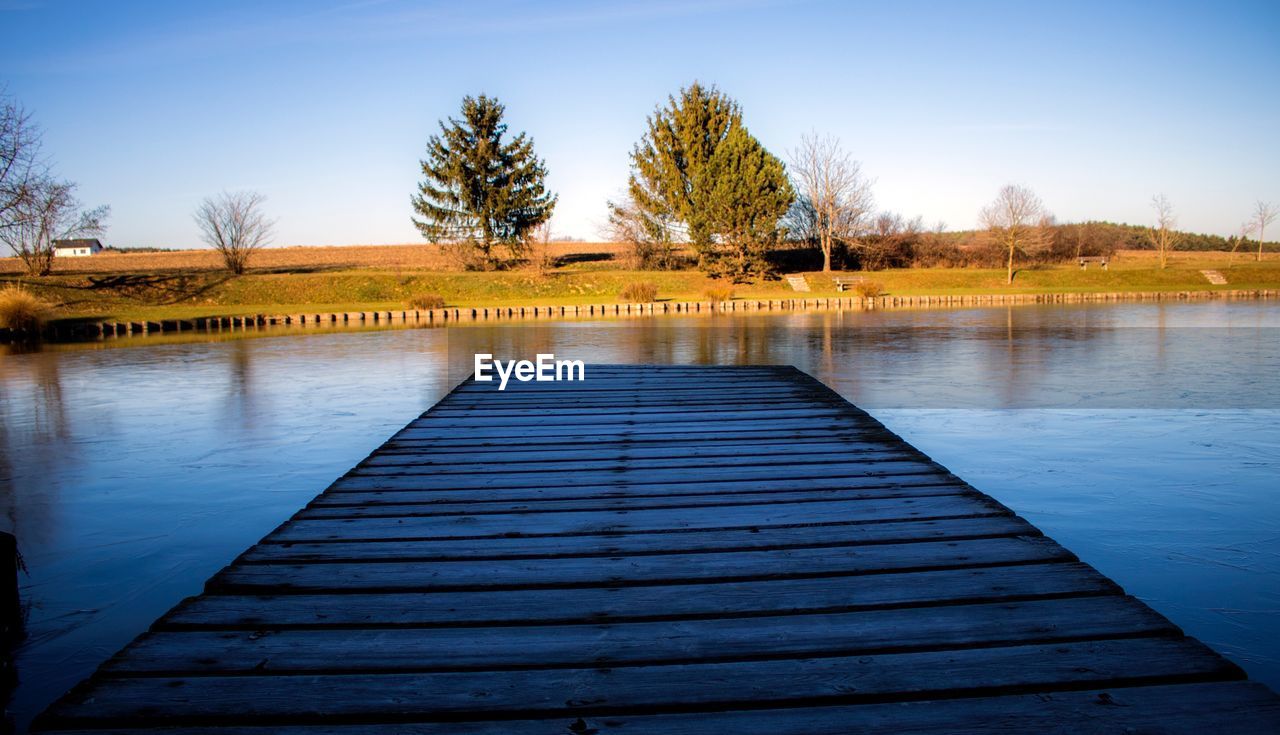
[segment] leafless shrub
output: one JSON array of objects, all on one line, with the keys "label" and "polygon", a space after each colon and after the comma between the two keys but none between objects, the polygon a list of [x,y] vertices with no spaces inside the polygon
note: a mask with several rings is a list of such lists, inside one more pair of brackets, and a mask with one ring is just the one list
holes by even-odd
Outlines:
[{"label": "leafless shrub", "polygon": [[633,282],[626,285],[622,290],[619,296],[620,301],[632,303],[651,303],[657,300],[658,290],[657,285],[650,282]]},{"label": "leafless shrub", "polygon": [[679,265],[676,243],[680,233],[678,224],[674,218],[651,215],[641,208],[629,196],[620,202],[608,201],[609,215],[606,230],[610,240],[630,245],[628,264],[632,269],[649,270],[661,270],[675,268]]},{"label": "leafless shrub", "polygon": [[1175,246],[1179,235],[1175,228],[1177,221],[1173,208],[1166,196],[1161,193],[1152,198],[1152,206],[1157,216],[1156,226],[1148,230],[1148,238],[1157,252],[1160,268],[1166,268],[1169,254]]},{"label": "leafless shrub", "polygon": [[714,284],[704,289],[703,294],[708,300],[717,303],[731,301],[734,297],[734,289],[732,284]]},{"label": "leafless shrub", "polygon": [[444,297],[438,294],[419,294],[412,297],[408,300],[409,307],[413,309],[424,310],[438,309],[446,307],[446,301]]},{"label": "leafless shrub", "polygon": [[1275,205],[1259,200],[1256,204],[1254,216],[1252,220],[1253,228],[1258,231],[1258,241],[1259,245],[1256,258],[1259,263],[1262,259],[1263,247],[1265,241],[1265,230],[1267,226],[1273,223],[1280,212]]},{"label": "leafless shrub", "polygon": [[922,218],[918,217],[909,220],[898,214],[890,212],[885,212],[876,216],[870,221],[868,230],[860,239],[858,245],[861,267],[866,270],[877,270],[908,265],[912,258],[912,252],[918,246],[924,228]]},{"label": "leafless shrub", "polygon": [[268,219],[263,212],[265,196],[256,192],[224,192],[219,195],[205,198],[195,212],[194,219],[201,232],[202,239],[220,253],[227,269],[238,275],[244,273],[253,254],[268,243],[272,237],[274,222]]},{"label": "leafless shrub", "polygon": [[110,211],[107,206],[85,210],[74,194],[76,184],[56,181],[47,177],[27,184],[22,198],[4,214],[4,221],[0,225],[0,242],[4,242],[23,263],[28,274],[35,276],[47,275],[53,270],[54,240],[96,237],[105,232],[105,221]]},{"label": "leafless shrub", "polygon": [[556,259],[551,249],[552,226],[550,219],[538,225],[531,231],[524,249],[529,265],[538,276],[544,276],[556,266]]},{"label": "leafless shrub", "polygon": [[878,297],[884,294],[885,290],[881,283],[873,281],[863,281],[854,285],[854,291],[860,298],[873,298]]}]

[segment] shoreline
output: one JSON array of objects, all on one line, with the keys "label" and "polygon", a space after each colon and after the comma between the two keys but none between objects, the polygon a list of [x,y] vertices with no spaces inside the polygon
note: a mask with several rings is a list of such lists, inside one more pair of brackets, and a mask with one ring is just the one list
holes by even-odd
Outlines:
[{"label": "shoreline", "polygon": [[[1213,290],[1096,292],[1049,292],[1045,293],[883,296],[873,297],[829,297],[774,299],[742,298],[724,302],[700,301],[662,301],[642,303],[606,303],[559,305],[445,307],[427,310],[407,309],[342,312],[304,312],[205,317],[151,321],[56,321],[46,326],[44,338],[52,342],[77,342],[128,337],[199,332],[213,335],[275,327],[350,328],[425,326],[495,321],[550,320],[573,317],[591,317],[841,310],[914,309],[1052,304],[1114,303],[1157,301],[1265,300],[1280,298],[1280,289],[1221,289]],[[0,327],[0,342],[15,342],[25,336]]]}]

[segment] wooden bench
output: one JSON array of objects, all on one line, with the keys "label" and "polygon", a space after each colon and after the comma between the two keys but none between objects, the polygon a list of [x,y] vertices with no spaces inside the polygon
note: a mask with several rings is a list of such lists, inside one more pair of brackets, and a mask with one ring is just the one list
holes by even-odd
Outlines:
[{"label": "wooden bench", "polygon": [[833,279],[838,292],[844,292],[864,282],[867,280],[863,277],[838,276]]},{"label": "wooden bench", "polygon": [[1087,264],[1091,263],[1100,264],[1103,270],[1107,270],[1108,260],[1106,256],[1088,256],[1079,258],[1079,265],[1081,269],[1087,269]]}]

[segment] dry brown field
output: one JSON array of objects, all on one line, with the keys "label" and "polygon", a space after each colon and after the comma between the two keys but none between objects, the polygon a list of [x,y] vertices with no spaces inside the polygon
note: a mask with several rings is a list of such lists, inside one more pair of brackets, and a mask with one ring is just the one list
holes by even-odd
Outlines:
[{"label": "dry brown field", "polygon": [[[395,270],[399,269],[441,271],[456,269],[452,258],[439,247],[427,244],[403,244],[399,245],[302,246],[264,248],[255,255],[250,266],[255,271],[285,271],[296,272],[368,269],[377,270]],[[204,249],[160,252],[130,253],[105,252],[93,256],[55,259],[54,272],[63,274],[129,272],[207,271],[222,269],[222,263],[215,251]],[[593,260],[607,260],[624,253],[625,245],[613,243],[558,242],[549,246],[552,255],[569,261],[574,255]],[[21,273],[24,269],[17,257],[0,258],[0,273]]]}]

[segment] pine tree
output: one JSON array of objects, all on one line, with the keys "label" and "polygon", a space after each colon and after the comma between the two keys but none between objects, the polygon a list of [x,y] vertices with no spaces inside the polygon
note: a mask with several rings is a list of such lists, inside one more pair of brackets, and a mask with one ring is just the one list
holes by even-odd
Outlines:
[{"label": "pine tree", "polygon": [[718,146],[703,170],[695,204],[717,236],[714,242],[702,249],[702,257],[705,267],[714,274],[741,280],[766,273],[769,268],[765,256],[769,246],[777,240],[779,222],[795,199],[782,162],[766,150],[744,127],[734,125]]},{"label": "pine tree", "polygon": [[697,195],[696,186],[702,171],[731,127],[741,125],[741,113],[737,103],[713,87],[705,87],[696,82],[679,92],[679,99],[669,95],[667,107],[656,110],[648,119],[648,130],[632,152],[632,171],[629,188],[636,204],[655,218],[672,217],[682,223],[691,242],[697,247],[707,246],[712,240],[712,229],[695,202]]},{"label": "pine tree", "polygon": [[524,132],[504,141],[508,126],[502,121],[505,108],[496,99],[482,95],[477,98],[468,96],[462,101],[461,118],[440,122],[441,133],[428,139],[426,159],[420,162],[424,178],[411,202],[418,217],[412,219],[425,238],[431,242],[460,244],[470,256],[467,264],[487,268],[503,266],[507,259],[519,256],[530,232],[550,219],[558,198],[545,189],[546,166],[534,153],[533,142]]},{"label": "pine tree", "polygon": [[[703,268],[714,273],[729,272],[740,278],[764,272],[764,252],[773,239],[778,219],[785,213],[793,198],[783,164],[744,129],[739,105],[719,90],[696,83],[682,90],[647,119],[648,129],[633,151],[629,193],[637,208],[653,221],[675,221],[696,252]],[[785,202],[778,211],[777,202]]]}]

